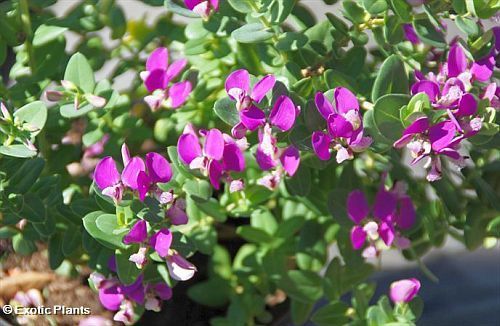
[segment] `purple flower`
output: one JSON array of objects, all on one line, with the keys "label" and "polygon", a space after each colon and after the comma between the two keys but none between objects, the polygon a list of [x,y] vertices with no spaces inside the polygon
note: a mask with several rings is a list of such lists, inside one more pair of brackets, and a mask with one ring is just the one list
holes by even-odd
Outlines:
[{"label": "purple flower", "polygon": [[149,192],[153,194],[161,204],[169,204],[173,199],[173,195],[168,192],[164,192],[159,189],[157,185],[159,183],[166,183],[170,181],[172,177],[172,170],[169,162],[161,155],[155,152],[146,153],[146,163],[147,171],[141,171],[138,175],[138,191],[140,200],[143,201],[147,193]]},{"label": "purple flower", "polygon": [[417,119],[404,130],[402,137],[392,145],[396,148],[401,148],[405,146],[409,149],[410,153],[413,158],[411,165],[415,164],[425,158],[429,158],[427,163],[427,167],[431,167],[430,171],[427,176],[428,181],[434,181],[441,178],[441,164],[439,156],[444,155],[450,159],[459,166],[463,166],[464,157],[457,151],[459,144],[465,137],[458,132],[457,123],[450,120],[444,120],[430,127],[429,118],[425,116]]},{"label": "purple flower", "polygon": [[400,234],[399,230],[405,230],[411,228],[415,221],[416,213],[411,198],[406,195],[403,183],[396,183],[392,190],[386,190],[383,183],[377,193],[374,204],[371,210],[363,192],[359,190],[355,190],[350,193],[347,200],[347,211],[350,218],[355,224],[351,230],[351,242],[354,249],[358,250],[364,247],[363,256],[366,258],[371,258],[378,255],[380,250],[377,244],[381,241],[388,247],[400,243],[408,243],[407,239]]},{"label": "purple flower", "polygon": [[213,12],[217,12],[219,7],[219,0],[184,0],[186,7],[197,14],[204,19],[207,19]]},{"label": "purple flower", "polygon": [[412,25],[410,24],[403,24],[403,29],[405,37],[405,38],[413,44],[420,44],[421,42]]},{"label": "purple flower", "polygon": [[414,278],[409,279],[405,279],[398,281],[392,283],[390,287],[390,297],[392,301],[396,304],[407,303],[413,300],[413,299],[418,293],[421,286],[420,281]]},{"label": "purple flower", "polygon": [[175,280],[181,281],[185,281],[191,279],[197,270],[195,266],[183,257],[177,253],[173,253],[175,254],[168,256],[166,261],[170,276]]},{"label": "purple flower", "polygon": [[229,75],[225,83],[225,88],[227,93],[232,100],[236,101],[236,106],[239,112],[240,121],[237,125],[233,127],[232,134],[234,138],[242,138],[247,130],[253,131],[265,123],[265,113],[254,104],[259,103],[274,86],[276,80],[273,75],[268,75],[264,77],[251,88],[250,85],[250,76],[247,70],[241,69],[235,71]]},{"label": "purple flower", "polygon": [[158,109],[162,106],[169,108],[177,108],[183,105],[186,101],[193,87],[189,81],[184,81],[171,84],[171,83],[185,67],[187,63],[187,59],[182,59],[175,61],[169,65],[169,56],[167,48],[161,47],[153,51],[148,58],[146,64],[146,71],[141,72],[140,75],[144,82],[147,91],[152,94],[145,97],[145,101],[150,107],[154,111]]},{"label": "purple flower", "polygon": [[138,190],[138,186],[137,179],[140,172],[145,170],[145,165],[142,159],[138,157],[134,157],[127,162],[121,174],[117,170],[116,164],[112,157],[107,156],[98,163],[95,169],[93,177],[96,184],[103,194],[112,197],[117,202],[121,201],[124,192],[127,187],[133,190]]},{"label": "purple flower", "polygon": [[161,311],[161,304],[162,300],[169,300],[172,296],[172,290],[167,284],[163,283],[158,283],[154,285],[148,285],[145,303],[145,309],[157,312]]},{"label": "purple flower", "polygon": [[334,90],[334,102],[330,103],[323,93],[318,92],[315,97],[316,106],[319,112],[327,122],[327,131],[315,131],[312,135],[312,146],[317,156],[322,160],[329,160],[331,156],[330,150],[333,149],[337,151],[336,160],[339,163],[353,158],[353,152],[361,152],[367,149],[372,142],[372,138],[363,136],[363,129],[361,113],[359,111],[359,105],[355,95],[351,93],[347,88],[339,87]]},{"label": "purple flower", "polygon": [[187,165],[192,169],[198,169],[209,178],[210,182],[215,189],[220,189],[220,179],[224,177],[227,179],[228,175],[231,171],[240,172],[244,170],[245,166],[245,162],[242,150],[236,141],[228,135],[224,134],[218,129],[203,130],[198,133],[204,138],[204,147],[200,145],[198,136],[191,126],[187,125],[184,132],[179,138],[177,148],[181,162]]}]

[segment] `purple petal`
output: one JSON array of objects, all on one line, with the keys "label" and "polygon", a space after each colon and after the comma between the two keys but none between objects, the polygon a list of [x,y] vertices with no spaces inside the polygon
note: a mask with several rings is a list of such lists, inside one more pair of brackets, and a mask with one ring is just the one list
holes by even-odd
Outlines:
[{"label": "purple petal", "polygon": [[172,289],[165,283],[157,283],[159,284],[155,284],[153,288],[155,292],[155,293],[159,298],[163,300],[167,300],[171,299],[173,292],[172,294]]},{"label": "purple petal", "polygon": [[167,256],[171,246],[173,239],[172,233],[168,230],[169,229],[163,228],[153,235],[150,240],[150,246],[157,252],[160,257],[164,258]]},{"label": "purple petal", "polygon": [[405,38],[413,44],[419,44],[420,42],[420,40],[417,35],[411,24],[404,24],[403,27]]},{"label": "purple petal", "polygon": [[346,88],[342,87],[337,87],[334,92],[334,98],[336,106],[337,112],[341,114],[346,113],[351,110],[359,110],[359,104],[357,99],[355,95],[351,91]]},{"label": "purple petal", "polygon": [[276,79],[273,75],[267,75],[264,77],[258,82],[254,85],[252,92],[250,97],[256,102],[258,103],[265,97],[266,93],[272,89],[274,87]]},{"label": "purple petal", "polygon": [[271,153],[267,153],[263,150],[261,146],[260,145],[257,149],[256,154],[256,160],[260,168],[261,169],[265,171],[269,170],[275,167],[277,163],[274,159],[274,157]]},{"label": "purple petal", "polygon": [[206,0],[184,0],[186,7],[191,10],[200,3]]},{"label": "purple petal", "polygon": [[448,77],[456,77],[467,69],[467,59],[463,50],[459,44],[455,43],[451,48],[448,55],[447,68],[448,66]]},{"label": "purple petal", "polygon": [[342,116],[338,114],[333,114],[328,118],[327,125],[329,134],[334,138],[342,137],[343,138],[348,138],[352,136],[353,130],[353,125],[346,119]]},{"label": "purple petal", "polygon": [[204,145],[204,152],[207,157],[211,159],[218,160],[222,159],[223,154],[224,150],[224,139],[222,133],[217,129],[212,129],[207,132]]},{"label": "purple petal", "polygon": [[386,219],[393,214],[396,208],[397,202],[397,198],[395,194],[391,192],[386,191],[382,185],[376,195],[374,206],[374,216],[380,219]]},{"label": "purple petal", "polygon": [[191,133],[187,133],[182,135],[179,137],[177,147],[179,158],[184,164],[188,165],[196,158],[202,156],[202,151],[197,137]]},{"label": "purple petal", "polygon": [[144,202],[145,197],[149,190],[151,183],[151,181],[149,177],[144,171],[140,171],[137,178],[138,189],[139,199]]},{"label": "purple petal", "polygon": [[478,61],[474,62],[471,68],[471,73],[475,79],[481,82],[487,82],[491,77],[492,76],[495,65],[495,59],[493,56],[489,56],[489,57],[482,59]]},{"label": "purple petal", "polygon": [[243,123],[239,122],[231,129],[231,133],[233,137],[237,139],[242,139],[244,136],[245,138],[246,133],[248,130]]},{"label": "purple petal", "polygon": [[218,11],[219,7],[219,0],[209,0],[210,4],[211,4],[214,11]]},{"label": "purple petal", "polygon": [[115,161],[109,156],[102,159],[97,165],[94,172],[94,180],[98,187],[102,190],[108,187],[118,184],[120,181],[120,175],[117,170]]},{"label": "purple petal", "polygon": [[141,243],[146,240],[147,236],[147,222],[141,219],[137,221],[126,235],[124,236],[123,241],[124,244],[139,243]]},{"label": "purple petal", "polygon": [[102,305],[108,310],[114,311],[119,310],[121,303],[124,299],[122,294],[120,294],[119,289],[117,286],[112,286],[107,288],[103,288],[99,290],[99,299]]},{"label": "purple petal", "polygon": [[458,110],[455,114],[458,116],[468,116],[472,115],[476,113],[478,104],[475,98],[472,94],[468,93],[467,93],[463,95],[459,101],[458,106]]},{"label": "purple petal", "polygon": [[223,168],[225,171],[229,171],[242,172],[245,168],[245,161],[244,156],[241,150],[236,143],[229,143],[224,146],[223,158],[222,159]]},{"label": "purple petal", "polygon": [[319,92],[317,92],[315,96],[315,103],[318,110],[325,120],[327,120],[329,116],[335,112],[333,107],[329,100],[325,97],[323,93]]},{"label": "purple petal", "polygon": [[491,102],[493,99],[496,93],[497,86],[495,82],[491,83],[487,86],[485,91],[483,95],[482,96],[483,99],[487,99]]},{"label": "purple petal", "polygon": [[311,139],[312,141],[312,146],[318,158],[325,161],[330,159],[331,158],[330,147],[331,139],[329,135],[327,135],[320,131],[315,131],[312,135]]},{"label": "purple petal", "polygon": [[190,93],[191,93],[192,87],[191,83],[188,81],[184,81],[182,82],[176,83],[171,86],[168,91],[168,95],[169,105],[172,108],[177,108],[184,104],[186,101]]},{"label": "purple petal", "polygon": [[362,248],[366,240],[367,233],[366,235],[366,233],[361,226],[354,226],[351,230],[350,237],[352,245],[355,250],[358,250]]},{"label": "purple petal", "polygon": [[184,281],[188,280],[193,277],[195,272],[197,271],[196,267],[177,253],[167,258],[167,267],[169,271],[170,276],[175,280]]},{"label": "purple petal", "polygon": [[185,67],[187,64],[187,59],[181,59],[172,63],[168,68],[166,72],[166,76],[167,80],[171,80],[175,78]]},{"label": "purple petal", "polygon": [[427,131],[429,127],[429,122],[428,118],[425,116],[417,119],[404,130],[401,138],[394,142],[393,147],[397,148],[401,148],[408,144],[413,138],[414,135],[417,134],[423,133]]},{"label": "purple petal", "polygon": [[432,81],[426,80],[422,80],[413,84],[411,88],[411,93],[414,95],[423,92],[428,96],[431,102],[435,102],[440,92],[438,84]]},{"label": "purple petal", "polygon": [[391,223],[385,222],[381,222],[379,229],[379,233],[380,237],[386,245],[390,247],[392,244],[394,240],[395,236],[395,232],[393,227]]},{"label": "purple petal", "polygon": [[133,157],[127,165],[122,172],[121,178],[124,185],[134,190],[138,190],[138,176],[141,171],[145,171],[145,166],[144,162],[141,158],[137,157]]},{"label": "purple petal", "polygon": [[171,207],[167,210],[166,215],[170,220],[173,225],[183,225],[188,223],[188,217],[185,211],[185,205],[179,203],[183,203],[183,199],[177,199]]},{"label": "purple petal", "polygon": [[135,282],[130,285],[124,286],[121,287],[121,290],[123,294],[124,294],[131,299],[140,304],[144,304],[145,295],[145,291],[143,283],[143,277],[144,276],[140,275]]},{"label": "purple petal", "polygon": [[407,303],[413,300],[413,299],[418,293],[421,286],[420,282],[414,278],[406,279],[395,282],[392,283],[390,287],[390,296],[391,300],[395,303]]},{"label": "purple petal", "polygon": [[241,111],[240,112],[240,119],[243,124],[248,130],[253,131],[265,123],[265,113],[260,109],[253,105],[248,108]]},{"label": "purple petal", "polygon": [[168,82],[168,81],[165,70],[157,69],[152,71],[151,71],[149,75],[146,78],[144,82],[146,88],[149,93],[151,93],[157,89],[162,90],[166,89]]},{"label": "purple petal", "polygon": [[168,49],[164,47],[161,47],[156,49],[151,53],[146,62],[146,70],[148,71],[152,71],[158,69],[162,70],[166,70],[168,66]]},{"label": "purple petal", "polygon": [[227,79],[226,78],[225,87],[226,91],[230,97],[234,100],[239,100],[234,98],[231,94],[230,90],[233,89],[237,89],[241,90],[246,94],[248,94],[250,85],[250,79],[248,71],[243,69],[240,69],[235,71],[229,75]]},{"label": "purple petal", "polygon": [[438,152],[444,148],[449,146],[452,142],[455,136],[456,132],[456,125],[451,121],[447,120],[439,123],[429,128],[429,139],[431,143],[432,147],[434,151]]},{"label": "purple petal", "polygon": [[170,181],[172,177],[172,171],[169,161],[161,155],[155,152],[151,152],[146,155],[146,164],[149,177],[152,182],[156,183],[160,182],[161,183],[165,183]]},{"label": "purple petal", "polygon": [[208,169],[208,174],[210,182],[215,189],[218,190],[220,189],[220,185],[219,183],[222,175],[223,169],[222,171],[222,166],[218,161],[212,160],[209,162]]},{"label": "purple petal", "polygon": [[410,197],[405,196],[399,200],[399,210],[398,214],[394,216],[396,224],[402,229],[408,229],[412,227],[415,222],[416,214],[414,206],[412,201]]},{"label": "purple petal", "polygon": [[280,160],[283,167],[289,176],[293,176],[296,172],[300,164],[300,154],[297,148],[296,149],[293,145],[289,145],[291,146],[287,147],[280,157]]},{"label": "purple petal", "polygon": [[287,131],[292,128],[295,122],[296,115],[296,111],[295,106],[291,99],[285,95],[281,95],[277,100],[271,111],[269,119],[272,125],[276,126],[282,131]]},{"label": "purple petal", "polygon": [[348,215],[355,224],[359,224],[369,213],[369,207],[365,196],[363,192],[359,190],[353,190],[349,195],[347,199],[347,211]]},{"label": "purple petal", "polygon": [[127,145],[124,143],[121,148],[121,152],[123,164],[123,166],[126,166],[129,162],[131,158],[129,150]]}]

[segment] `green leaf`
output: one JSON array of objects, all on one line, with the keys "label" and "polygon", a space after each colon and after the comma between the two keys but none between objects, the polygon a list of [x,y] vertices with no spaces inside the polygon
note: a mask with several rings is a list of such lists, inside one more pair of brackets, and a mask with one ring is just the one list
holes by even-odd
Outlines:
[{"label": "green leaf", "polygon": [[112,214],[106,214],[101,211],[96,211],[86,215],[83,219],[84,226],[87,231],[92,237],[103,245],[110,249],[125,248],[125,246],[122,241],[122,236],[111,233],[113,232],[108,233],[104,232],[97,226],[97,221],[100,217],[100,226],[105,229],[109,230],[113,228],[113,226],[109,227],[112,222],[107,222],[103,219],[114,219],[116,222],[116,216]]},{"label": "green leaf", "polygon": [[279,38],[278,42],[276,43],[276,47],[278,50],[285,51],[295,51],[301,49],[308,42],[308,38],[303,33],[293,32],[284,32]]},{"label": "green leaf", "polygon": [[285,180],[285,184],[289,193],[296,196],[306,196],[310,193],[312,185],[311,182],[311,172],[309,167],[303,164],[301,164],[298,169],[295,175]]},{"label": "green leaf", "polygon": [[64,260],[64,257],[62,248],[63,242],[62,237],[60,233],[56,233],[50,238],[48,246],[49,263],[50,267],[54,270],[58,268]]},{"label": "green leaf", "polygon": [[290,307],[292,320],[294,325],[303,325],[308,319],[310,314],[314,307],[314,302],[303,302],[298,300],[294,300],[292,297],[290,304]]},{"label": "green leaf", "polygon": [[[296,2],[295,0],[275,0],[272,4],[269,10],[271,14],[271,23],[276,24],[278,24],[283,23],[290,14],[292,11]],[[243,0],[239,0],[240,2]]]},{"label": "green leaf", "polygon": [[421,116],[425,110],[431,109],[431,104],[429,99],[426,93],[422,92],[413,96],[410,100],[407,106],[402,108],[400,112],[400,119],[405,128],[409,125],[414,121],[417,116]]},{"label": "green leaf", "polygon": [[233,31],[231,35],[237,41],[243,43],[257,43],[265,41],[271,38],[274,35],[266,27],[259,23],[252,23],[243,26]]},{"label": "green leaf", "polygon": [[82,242],[82,236],[81,229],[79,228],[77,229],[69,229],[65,231],[62,242],[62,251],[65,257],[71,257],[72,254],[81,246]]},{"label": "green leaf", "polygon": [[344,16],[353,22],[359,24],[364,23],[368,16],[368,19],[369,17],[365,11],[365,10],[357,3],[353,1],[347,0],[342,3],[344,10]]},{"label": "green leaf", "polygon": [[183,186],[183,190],[194,200],[201,203],[206,202],[212,195],[212,188],[209,183],[205,180],[197,179],[189,179],[191,180],[186,180]]},{"label": "green leaf", "polygon": [[228,97],[224,97],[216,101],[214,105],[214,110],[216,114],[222,121],[231,126],[233,126],[240,122],[239,112],[236,107],[235,102]]},{"label": "green leaf", "polygon": [[5,145],[0,146],[0,154],[2,154],[8,156],[23,158],[31,157],[35,156],[37,152],[32,150],[25,146],[21,144],[16,144],[12,145],[4,146]]},{"label": "green leaf", "polygon": [[384,36],[387,41],[387,43],[394,45],[400,43],[404,38],[404,33],[400,19],[396,16],[388,16],[385,23],[384,28]]},{"label": "green leaf", "polygon": [[457,16],[455,20],[455,22],[458,28],[469,37],[473,37],[479,35],[480,29],[477,23],[472,19],[468,17],[465,17]]},{"label": "green leaf", "polygon": [[275,233],[278,227],[278,224],[275,218],[269,210],[265,208],[258,208],[252,212],[250,219],[252,227],[258,229],[262,230],[271,235]]},{"label": "green leaf", "polygon": [[487,230],[490,235],[497,238],[500,238],[500,216],[498,216],[496,217],[488,223]]},{"label": "green leaf", "polygon": [[310,271],[290,270],[287,274],[279,283],[279,287],[293,299],[306,303],[311,303],[320,299],[323,296],[322,279],[317,273]]},{"label": "green leaf", "polygon": [[84,55],[78,52],[73,55],[70,59],[65,70],[64,79],[72,82],[80,88],[86,93],[91,93],[94,91],[95,83],[94,74],[92,69],[89,63]]},{"label": "green leaf", "polygon": [[412,16],[412,8],[408,3],[406,0],[390,0],[394,13],[404,22],[407,23],[411,22]]},{"label": "green leaf", "polygon": [[199,18],[199,15],[188,9],[175,3],[173,0],[165,0],[164,4],[167,10],[168,11],[185,17],[192,18]]},{"label": "green leaf", "polygon": [[47,217],[46,209],[42,200],[37,196],[33,194],[29,193],[29,194],[24,195],[24,204],[22,212],[23,216],[28,220],[35,223],[41,223],[45,221]]},{"label": "green leaf", "polygon": [[41,131],[45,124],[47,119],[47,109],[44,103],[40,101],[34,101],[22,107],[15,111],[13,115],[23,122],[28,124],[33,127],[37,130],[31,133],[33,135],[37,135]]},{"label": "green leaf", "polygon": [[128,285],[134,283],[142,271],[132,262],[128,260],[131,255],[136,253],[137,249],[135,246],[132,246],[128,249],[117,249],[115,253],[116,261],[116,265],[118,277],[120,281],[124,284]]},{"label": "green leaf", "polygon": [[205,306],[217,308],[218,307],[222,307],[227,304],[231,290],[231,289],[227,281],[217,277],[216,278],[212,278],[207,281],[198,283],[193,285],[189,287],[187,293],[190,299]]},{"label": "green leaf", "polygon": [[372,93],[372,101],[374,102],[383,95],[388,94],[393,94],[395,93],[404,94],[408,93],[409,83],[407,74],[402,60],[397,55],[392,55],[383,62],[373,86]]},{"label": "green leaf", "polygon": [[400,113],[401,107],[407,104],[410,96],[401,94],[388,94],[379,98],[375,103],[373,110],[373,118],[375,123],[383,137],[384,137],[392,143],[401,137],[403,129],[403,125],[400,119]]},{"label": "green leaf", "polygon": [[289,238],[295,234],[295,233],[301,229],[305,222],[305,218],[302,216],[294,216],[292,217],[287,219],[280,223],[278,229],[276,233],[276,237],[280,237],[285,239]]},{"label": "green leaf", "polygon": [[253,12],[253,8],[252,6],[253,0],[227,0],[231,7],[237,11],[244,14]]},{"label": "green leaf", "polygon": [[347,305],[340,301],[336,301],[323,306],[316,311],[311,318],[315,325],[321,326],[338,325],[343,325],[347,323],[349,319],[346,315],[348,309]]},{"label": "green leaf", "polygon": [[249,242],[262,243],[270,242],[274,239],[265,231],[248,225],[244,225],[237,228],[236,233],[240,236]]},{"label": "green leaf", "polygon": [[387,4],[386,0],[362,0],[363,6],[370,14],[375,15],[379,14],[387,10],[388,5]]},{"label": "green leaf", "polygon": [[38,47],[46,44],[54,40],[65,33],[69,29],[65,27],[53,26],[42,24],[37,29],[34,34],[32,43],[34,47]]},{"label": "green leaf", "polygon": [[87,104],[79,108],[75,108],[74,104],[72,103],[68,103],[70,104],[65,104],[60,106],[60,113],[63,117],[68,118],[76,118],[85,115],[96,108],[89,104]]},{"label": "green leaf", "polygon": [[423,43],[439,48],[445,48],[447,44],[443,34],[436,30],[435,26],[431,22],[428,18],[420,18],[413,21],[413,26],[417,35]]},{"label": "green leaf", "polygon": [[45,161],[41,158],[34,158],[29,160],[25,160],[22,164],[17,170],[9,179],[9,185],[8,190],[12,193],[16,193],[23,194],[27,192],[34,185],[36,181],[39,177],[45,165]]},{"label": "green leaf", "polygon": [[21,255],[28,255],[36,251],[37,249],[36,245],[33,241],[23,238],[23,234],[19,233],[20,234],[17,234],[12,238],[12,242],[13,248],[15,252]]}]

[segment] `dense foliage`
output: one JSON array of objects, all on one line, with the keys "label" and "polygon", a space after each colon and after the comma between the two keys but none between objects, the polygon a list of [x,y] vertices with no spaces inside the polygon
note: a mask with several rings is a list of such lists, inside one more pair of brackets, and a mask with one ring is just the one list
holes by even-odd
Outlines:
[{"label": "dense foliage", "polygon": [[[56,0],[15,0],[0,3],[0,60],[2,64],[0,138],[0,239],[10,239],[16,254],[29,255],[46,242],[51,269],[91,267],[90,283],[106,308],[116,312],[114,319],[131,325],[146,310],[160,311],[162,302],[176,295],[175,283],[196,279],[187,292],[191,300],[226,312],[210,321],[214,326],[272,323],[274,307],[285,302],[296,325],[311,320],[318,325],[361,325],[414,324],[422,311],[418,279],[395,280],[385,296],[373,300],[375,284],[366,280],[380,267],[377,261],[386,250],[398,250],[406,259],[417,261],[429,278],[436,278],[419,259],[431,249],[442,246],[448,235],[461,241],[469,249],[494,246],[500,234],[500,174],[498,121],[499,99],[497,60],[500,50],[500,28],[487,28],[498,23],[499,1],[345,0],[318,22],[304,0],[228,0],[142,1],[165,11],[155,22],[147,17],[127,21],[121,4],[112,0],[82,1],[61,17],[55,17],[49,8]],[[192,257],[206,254],[208,266],[194,266]],[[457,27],[461,34],[456,37],[446,32]],[[198,270],[204,270],[203,278],[196,278]],[[77,43],[67,45],[70,35]],[[316,305],[321,298],[328,303]]]}]

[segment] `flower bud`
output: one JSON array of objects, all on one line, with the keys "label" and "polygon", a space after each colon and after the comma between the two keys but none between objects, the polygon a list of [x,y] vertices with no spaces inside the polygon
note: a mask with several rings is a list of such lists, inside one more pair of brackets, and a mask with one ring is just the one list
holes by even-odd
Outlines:
[{"label": "flower bud", "polygon": [[408,303],[417,295],[421,285],[419,281],[414,278],[406,279],[398,281],[392,283],[390,287],[390,296],[391,300],[395,303]]}]

